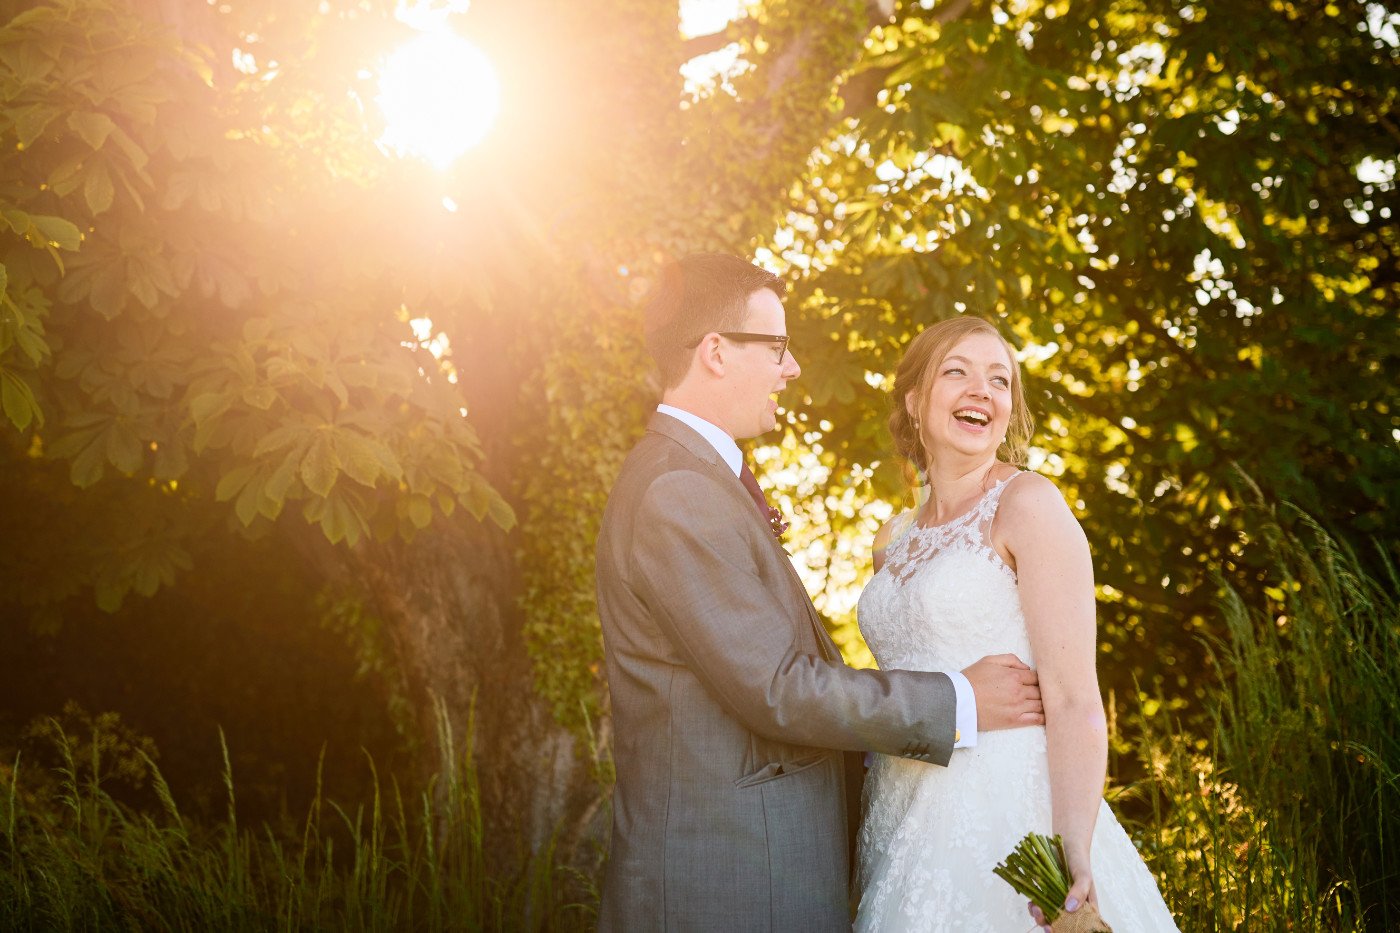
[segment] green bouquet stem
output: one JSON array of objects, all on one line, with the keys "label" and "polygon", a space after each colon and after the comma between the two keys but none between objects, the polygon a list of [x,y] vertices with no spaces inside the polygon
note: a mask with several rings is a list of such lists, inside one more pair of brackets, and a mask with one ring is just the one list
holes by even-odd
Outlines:
[{"label": "green bouquet stem", "polygon": [[1061,836],[1044,836],[1031,831],[1020,841],[1012,852],[993,871],[1039,908],[1050,923],[1062,913],[1071,882]]}]

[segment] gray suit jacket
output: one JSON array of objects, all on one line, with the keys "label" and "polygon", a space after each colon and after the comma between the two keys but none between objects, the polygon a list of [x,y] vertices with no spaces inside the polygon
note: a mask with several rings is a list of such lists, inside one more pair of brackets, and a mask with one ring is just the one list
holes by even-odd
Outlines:
[{"label": "gray suit jacket", "polygon": [[784,549],[738,479],[706,440],[676,419],[657,413],[627,459],[611,494],[597,544],[597,586],[612,704],[616,773],[611,848],[600,908],[600,930],[849,930],[847,764],[840,750],[873,750],[946,765],[954,742],[955,693],[945,674],[861,671],[844,666]]}]

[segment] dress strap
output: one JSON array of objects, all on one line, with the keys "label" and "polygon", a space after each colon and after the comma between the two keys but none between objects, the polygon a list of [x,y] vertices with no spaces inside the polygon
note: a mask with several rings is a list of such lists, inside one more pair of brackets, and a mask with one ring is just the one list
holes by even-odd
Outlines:
[{"label": "dress strap", "polygon": [[989,546],[991,542],[990,535],[991,526],[998,512],[1000,498],[1011,481],[1022,475],[1025,471],[1019,471],[999,481],[986,493],[976,508],[977,519],[974,525],[982,544]]},{"label": "dress strap", "polygon": [[918,513],[918,509],[909,509],[902,512],[890,521],[891,535],[886,547],[888,549],[908,534],[914,525]]},{"label": "dress strap", "polygon": [[986,507],[994,515],[998,506],[1000,497],[1010,482],[1020,476],[1024,471],[1019,471],[1004,478],[994,485],[985,498]]}]

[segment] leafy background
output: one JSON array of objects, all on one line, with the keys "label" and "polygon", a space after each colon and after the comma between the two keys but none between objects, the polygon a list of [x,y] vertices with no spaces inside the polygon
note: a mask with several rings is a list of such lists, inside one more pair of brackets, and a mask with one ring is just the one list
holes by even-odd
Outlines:
[{"label": "leafy background", "polygon": [[[607,830],[610,724],[592,586],[592,542],[610,481],[657,394],[638,339],[638,305],[661,262],[703,248],[753,255],[789,281],[788,324],[805,376],[786,394],[783,427],[754,450],[764,484],[795,520],[787,543],[851,662],[869,664],[851,609],[878,521],[914,502],[904,467],[888,455],[886,378],[919,327],[964,311],[996,319],[1021,347],[1038,424],[1033,464],[1057,481],[1091,536],[1100,590],[1100,677],[1115,720],[1111,791],[1188,928],[1385,927],[1394,922],[1396,759],[1393,696],[1400,445],[1395,81],[1400,17],[1383,3],[951,2],[755,2],[716,35],[684,35],[674,0],[475,2],[452,18],[502,69],[502,117],[484,142],[442,173],[381,152],[373,70],[408,30],[388,2],[47,0],[0,3],[0,439],[2,747],[11,749],[3,855],[14,927],[44,929],[142,915],[133,891],[202,890],[148,910],[220,927],[259,916],[436,928],[468,913],[483,927],[586,924]],[[93,826],[140,827],[144,811],[177,821],[117,847]],[[383,802],[339,823],[306,818],[329,800]],[[96,892],[111,914],[64,913]],[[707,78],[695,72],[699,55],[733,63]],[[348,851],[381,873],[343,872]],[[398,852],[364,826],[399,832]]]}]

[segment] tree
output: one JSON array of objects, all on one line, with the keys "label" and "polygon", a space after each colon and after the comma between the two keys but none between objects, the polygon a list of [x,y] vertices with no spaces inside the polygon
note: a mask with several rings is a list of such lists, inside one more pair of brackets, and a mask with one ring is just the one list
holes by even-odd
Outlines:
[{"label": "tree", "polygon": [[[1201,7],[1150,2],[889,4],[764,2],[718,37],[681,38],[675,2],[475,3],[461,22],[507,73],[502,121],[488,141],[440,177],[377,152],[373,58],[402,32],[387,2],[160,4],[158,19],[134,1],[50,0],[0,8],[5,286],[0,371],[13,471],[66,463],[81,513],[160,515],[144,527],[104,522],[101,570],[76,560],[34,593],[34,610],[89,587],[106,605],[180,582],[213,534],[276,534],[379,619],[431,767],[434,695],[463,734],[475,698],[475,741],[493,830],[537,844],[556,827],[573,843],[600,832],[608,731],[592,585],[592,542],[608,485],[655,395],[640,348],[636,303],[663,259],[702,248],[764,253],[791,273],[790,327],[804,368],[773,463],[814,463],[810,515],[833,528],[815,548],[836,555],[869,532],[871,496],[896,501],[905,494],[883,434],[886,375],[918,326],[964,309],[997,316],[1032,350],[1027,365],[1043,427],[1037,444],[1089,528],[1100,562],[1114,675],[1143,674],[1175,692],[1207,615],[1214,567],[1261,582],[1235,508],[1246,475],[1266,497],[1290,499],[1355,535],[1395,536],[1396,308],[1394,18],[1379,8],[1277,3],[1242,24]],[[678,66],[729,41],[744,66],[712,92],[688,92]],[[1363,182],[1356,170],[1369,157],[1392,180]]]},{"label": "tree", "polygon": [[481,4],[471,14],[475,37],[512,68],[521,99],[507,110],[497,138],[440,179],[378,153],[369,80],[357,77],[398,30],[389,3],[161,5],[159,20],[134,3],[56,0],[3,16],[5,166],[5,327],[0,349],[6,416],[23,441],[10,449],[10,470],[62,461],[84,495],[73,508],[100,514],[127,497],[162,520],[106,527],[103,573],[74,561],[32,600],[40,607],[88,586],[106,606],[179,582],[212,518],[235,534],[281,534],[329,579],[360,592],[381,626],[428,751],[437,697],[462,736],[472,711],[486,806],[495,830],[537,845],[556,828],[575,841],[599,830],[600,771],[580,741],[588,725],[607,735],[596,672],[598,633],[591,606],[591,542],[603,494],[646,409],[632,286],[664,256],[706,246],[742,249],[826,127],[832,77],[853,60],[868,24],[861,4],[840,4],[811,17],[797,3],[767,8],[752,96],[679,108],[684,49],[673,4]]},{"label": "tree", "polygon": [[1397,534],[1400,338],[1397,328],[1396,119],[1397,17],[1378,6],[1277,3],[1244,21],[1203,6],[1170,4],[954,4],[915,9],[875,32],[845,91],[847,124],[814,154],[769,252],[798,278],[799,347],[811,401],[793,425],[820,445],[830,476],[848,481],[872,466],[876,497],[899,502],[907,486],[889,457],[883,422],[890,405],[884,382],[917,327],[965,310],[998,318],[1026,349],[1032,405],[1039,410],[1039,468],[1055,475],[1090,532],[1104,589],[1106,678],[1127,695],[1137,679],[1150,692],[1187,698],[1202,686],[1198,638],[1213,625],[1218,572],[1261,599],[1274,585],[1241,505],[1256,498],[1297,503],[1349,537],[1393,547]]}]

